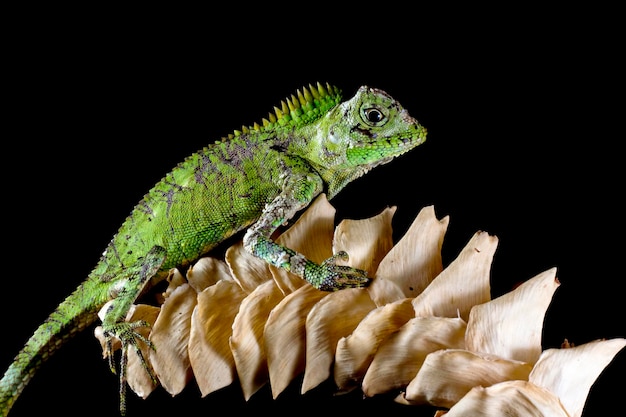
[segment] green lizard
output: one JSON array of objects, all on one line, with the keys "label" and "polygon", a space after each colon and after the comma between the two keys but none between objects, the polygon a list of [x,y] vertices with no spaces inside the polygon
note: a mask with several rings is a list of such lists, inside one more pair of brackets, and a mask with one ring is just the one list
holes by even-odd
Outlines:
[{"label": "green lizard", "polygon": [[137,348],[138,339],[154,346],[136,331],[148,323],[124,321],[128,310],[142,292],[167,276],[170,268],[187,266],[231,236],[246,229],[243,239],[245,249],[271,264],[293,272],[320,290],[327,291],[366,286],[370,280],[364,271],[334,264],[337,257],[346,258],[347,254],[339,253],[321,264],[314,263],[301,254],[272,241],[271,234],[292,218],[323,191],[331,198],[349,183],[376,166],[383,164],[424,142],[427,132],[399,103],[383,91],[365,86],[359,88],[353,98],[342,102],[341,91],[334,85],[317,83],[300,89],[285,99],[261,122],[240,129],[188,157],[154,186],[134,208],[108,245],[95,267],[73,293],[66,298],[37,329],[10,365],[0,382],[0,417],[6,417],[15,401],[43,362],[71,337],[94,323],[101,308],[112,299],[101,323],[107,343],[106,351],[112,372],[117,372],[112,360],[111,343],[115,337],[122,342],[120,373],[120,413],[125,415],[126,357],[129,347]]}]

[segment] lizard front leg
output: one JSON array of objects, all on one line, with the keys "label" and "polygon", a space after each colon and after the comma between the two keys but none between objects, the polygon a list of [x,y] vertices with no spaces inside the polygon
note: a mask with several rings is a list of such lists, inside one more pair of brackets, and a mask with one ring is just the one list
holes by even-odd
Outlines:
[{"label": "lizard front leg", "polygon": [[150,326],[146,321],[126,322],[125,318],[127,313],[146,283],[158,272],[165,259],[166,251],[163,247],[155,246],[147,254],[144,258],[139,259],[137,263],[127,268],[123,277],[118,281],[121,285],[114,285],[111,296],[113,300],[106,311],[102,323],[102,328],[105,341],[105,356],[108,357],[111,372],[116,373],[113,359],[112,344],[114,337],[121,341],[120,378],[120,414],[125,416],[126,382],[128,351],[129,346],[134,348],[144,368],[155,384],[156,378],[144,358],[138,345],[139,340],[143,341],[151,350],[155,348],[152,342],[138,332],[138,328]]},{"label": "lizard front leg", "polygon": [[365,271],[347,266],[338,265],[334,262],[338,259],[348,259],[348,253],[340,252],[319,264],[308,259],[302,254],[278,244],[271,240],[271,235],[276,229],[295,216],[297,212],[309,205],[313,198],[321,192],[322,184],[320,177],[309,175],[304,175],[292,180],[289,185],[272,201],[265,207],[258,221],[249,227],[243,238],[244,247],[247,251],[273,265],[290,271],[301,277],[318,289],[325,291],[333,291],[345,288],[363,287],[371,283]]}]

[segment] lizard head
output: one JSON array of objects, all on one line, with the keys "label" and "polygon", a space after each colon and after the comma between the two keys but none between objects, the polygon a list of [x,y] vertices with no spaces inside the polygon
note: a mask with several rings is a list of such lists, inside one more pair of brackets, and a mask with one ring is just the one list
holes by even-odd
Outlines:
[{"label": "lizard head", "polygon": [[423,143],[426,138],[426,131],[400,104],[384,91],[366,86],[361,86],[352,98],[337,105],[316,123],[316,133],[311,132],[312,141],[309,145],[307,158],[316,168],[328,185],[329,198],[334,195],[348,183],[377,166],[383,164]]},{"label": "lizard head", "polygon": [[383,164],[423,143],[426,138],[426,131],[400,104],[384,91],[366,86],[360,87],[351,99],[341,102],[342,94],[340,89],[328,83],[318,83],[300,89],[285,99],[259,123],[247,126],[228,135],[228,139],[255,133],[275,141],[274,145],[289,154],[306,160],[326,182],[328,195],[330,199],[347,184],[377,166]]}]

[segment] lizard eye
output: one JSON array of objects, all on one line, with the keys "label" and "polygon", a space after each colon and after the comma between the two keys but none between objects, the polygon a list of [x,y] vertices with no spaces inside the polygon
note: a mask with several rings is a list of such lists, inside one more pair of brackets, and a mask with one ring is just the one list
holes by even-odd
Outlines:
[{"label": "lizard eye", "polygon": [[362,117],[365,122],[370,125],[375,126],[380,126],[384,124],[387,120],[386,115],[379,109],[375,107],[370,107],[362,109]]}]

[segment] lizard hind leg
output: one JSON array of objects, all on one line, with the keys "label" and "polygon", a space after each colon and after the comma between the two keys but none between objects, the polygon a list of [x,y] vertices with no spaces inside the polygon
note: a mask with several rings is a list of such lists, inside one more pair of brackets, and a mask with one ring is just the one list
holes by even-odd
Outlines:
[{"label": "lizard hind leg", "polygon": [[127,268],[124,273],[125,283],[120,288],[106,312],[102,324],[102,328],[105,341],[105,355],[109,361],[109,365],[113,373],[116,373],[113,355],[113,340],[117,338],[121,342],[120,375],[120,414],[125,416],[126,406],[126,395],[128,350],[131,346],[135,351],[142,365],[154,383],[156,383],[156,377],[141,351],[139,344],[140,341],[146,344],[150,349],[155,349],[154,344],[146,337],[141,334],[137,329],[151,327],[148,322],[141,320],[130,322],[125,321],[127,313],[146,283],[159,271],[165,260],[166,253],[165,249],[159,246],[154,246],[145,257],[139,259],[137,263]]}]

